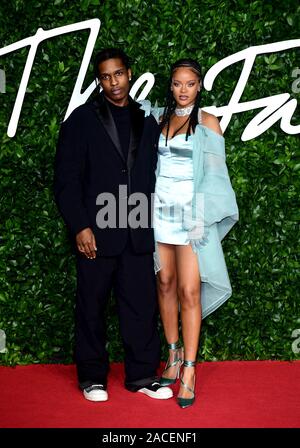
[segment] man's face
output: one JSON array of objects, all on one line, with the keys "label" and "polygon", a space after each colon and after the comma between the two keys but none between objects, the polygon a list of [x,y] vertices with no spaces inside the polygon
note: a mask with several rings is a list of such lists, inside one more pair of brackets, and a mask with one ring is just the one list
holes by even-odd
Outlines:
[{"label": "man's face", "polygon": [[98,65],[99,75],[99,79],[101,87],[103,88],[104,94],[108,100],[115,104],[119,106],[124,106],[128,104],[128,96],[130,87],[129,82],[129,78],[131,78],[131,70],[126,68],[123,63],[121,59],[117,58],[113,58],[102,62]]}]

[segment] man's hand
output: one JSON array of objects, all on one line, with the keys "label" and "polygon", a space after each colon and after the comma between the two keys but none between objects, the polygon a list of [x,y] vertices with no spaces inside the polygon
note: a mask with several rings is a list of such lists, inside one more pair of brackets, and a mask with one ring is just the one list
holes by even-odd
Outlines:
[{"label": "man's hand", "polygon": [[85,228],[76,235],[76,239],[77,247],[80,252],[85,254],[86,257],[92,259],[96,258],[96,253],[95,251],[97,250],[95,238],[91,228]]}]

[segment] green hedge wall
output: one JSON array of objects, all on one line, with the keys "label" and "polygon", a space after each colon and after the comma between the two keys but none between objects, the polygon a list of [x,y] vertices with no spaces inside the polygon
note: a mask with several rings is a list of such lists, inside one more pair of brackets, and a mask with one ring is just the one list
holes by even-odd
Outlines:
[{"label": "green hedge wall", "polygon": [[[28,52],[28,47],[0,58],[0,68],[6,72],[6,93],[0,94],[0,179],[1,216],[0,307],[0,326],[7,334],[7,352],[0,355],[0,363],[6,365],[53,362],[73,362],[73,315],[76,280],[75,265],[65,227],[54,202],[52,188],[54,156],[59,127],[67,108],[87,41],[88,30],[49,39],[39,46],[23,107],[16,136],[12,139],[6,136],[7,127]],[[203,322],[199,352],[199,360],[266,359],[295,359],[300,356],[292,348],[294,330],[300,328],[298,238],[299,161],[297,157],[300,136],[284,134],[277,123],[261,136],[245,143],[240,140],[244,127],[260,110],[234,115],[225,133],[228,167],[240,210],[240,220],[224,241],[223,246],[234,293],[229,301]],[[93,0],[71,1],[58,0],[52,1],[13,0],[0,5],[0,34],[2,47],[34,34],[40,26],[46,30],[92,18],[100,18],[102,23],[95,50],[111,45],[123,47],[133,59],[135,78],[148,70],[156,76],[156,83],[149,98],[162,105],[170,63],[182,56],[196,57],[202,64],[204,72],[220,59],[251,46],[300,38],[297,2],[288,0],[282,1],[211,0],[199,1],[97,1]],[[286,92],[299,100],[299,93],[292,92],[293,70],[299,66],[299,48],[257,57],[241,102]],[[241,62],[224,71],[217,79],[212,92],[204,92],[203,105],[227,105],[242,68]],[[108,311],[108,346],[112,360],[122,360],[123,352],[112,298]],[[84,84],[85,89],[93,80],[91,65]],[[298,109],[292,121],[294,125],[300,122]]]}]

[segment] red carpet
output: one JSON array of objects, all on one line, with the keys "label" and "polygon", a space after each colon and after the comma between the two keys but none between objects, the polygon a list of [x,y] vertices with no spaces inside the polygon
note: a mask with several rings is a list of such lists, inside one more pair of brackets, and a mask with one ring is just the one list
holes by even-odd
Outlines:
[{"label": "red carpet", "polygon": [[[0,407],[0,428],[87,428],[91,427],[106,428],[234,428],[296,428],[300,426],[300,361],[288,362],[270,361],[221,362],[200,363],[197,368],[196,401],[193,407],[186,409],[180,409],[173,398],[165,401],[154,400],[141,394],[128,392],[123,386],[123,364],[112,364],[109,380],[109,401],[102,403],[95,403],[86,401],[77,387],[75,367],[71,365],[36,365],[11,367],[0,367],[1,402]],[[177,392],[179,385],[175,385],[173,391]]]}]

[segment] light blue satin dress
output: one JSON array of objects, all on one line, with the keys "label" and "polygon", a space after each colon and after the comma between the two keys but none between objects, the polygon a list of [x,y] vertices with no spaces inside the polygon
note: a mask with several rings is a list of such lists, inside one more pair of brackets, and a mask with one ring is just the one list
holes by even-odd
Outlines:
[{"label": "light blue satin dress", "polygon": [[160,169],[156,181],[154,208],[154,232],[156,241],[170,244],[181,245],[188,245],[190,242],[188,232],[183,225],[184,219],[191,211],[193,192],[193,172],[192,145],[193,135],[189,136],[186,142],[186,134],[177,134],[166,142],[165,136],[161,133],[159,138],[158,153],[159,163]]},{"label": "light blue satin dress", "polygon": [[[199,125],[196,126],[195,133],[185,140],[185,135],[177,135],[168,141],[165,147],[165,136],[160,134],[158,161],[156,173],[156,184],[154,204],[154,232],[156,243],[160,242],[177,245],[185,245],[190,244],[197,256],[201,281],[201,292],[200,297],[202,309],[202,319],[220,307],[232,294],[232,290],[222,247],[222,240],[238,220],[239,216],[235,193],[232,188],[226,164],[225,141],[224,137],[203,125],[201,121],[201,110],[199,110]],[[156,251],[154,257],[156,272],[163,268],[159,255],[159,245],[156,245]],[[163,108],[151,108],[151,112],[158,121]],[[194,232],[199,222],[198,216],[200,216],[203,227],[201,235]],[[200,208],[197,199],[199,194],[203,200]]]}]

